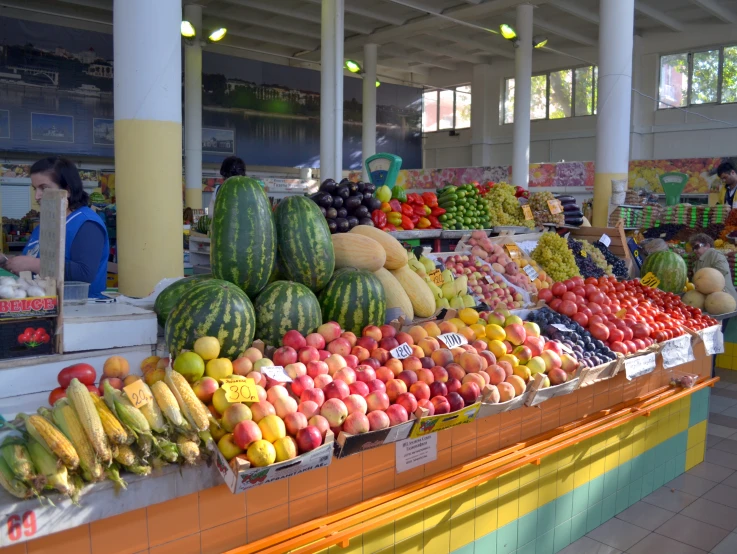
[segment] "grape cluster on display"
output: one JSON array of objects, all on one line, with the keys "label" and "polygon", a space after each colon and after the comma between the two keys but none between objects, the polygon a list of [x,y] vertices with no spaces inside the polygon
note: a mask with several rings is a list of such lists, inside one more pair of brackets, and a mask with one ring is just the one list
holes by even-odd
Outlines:
[{"label": "grape cluster on display", "polygon": [[605,258],[607,263],[611,265],[612,269],[612,274],[620,280],[627,279],[629,273],[624,261],[613,254],[604,244],[597,240],[594,245],[603,255]]},{"label": "grape cluster on display", "polygon": [[579,272],[574,255],[568,247],[566,240],[553,232],[547,232],[539,239],[537,247],[532,251],[531,256],[535,261],[541,265],[554,281],[563,281],[574,276],[578,276]]},{"label": "grape cluster on display", "polygon": [[592,257],[587,252],[585,258],[582,254],[582,252],[586,252],[581,241],[568,237],[568,246],[572,252],[581,275],[585,278],[590,277],[602,277],[605,273],[603,269],[597,266]]}]

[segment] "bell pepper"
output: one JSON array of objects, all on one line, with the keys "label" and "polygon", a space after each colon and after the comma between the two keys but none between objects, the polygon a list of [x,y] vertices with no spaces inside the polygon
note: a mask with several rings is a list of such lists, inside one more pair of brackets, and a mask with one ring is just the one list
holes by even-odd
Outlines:
[{"label": "bell pepper", "polygon": [[426,215],[425,210],[426,206],[415,205],[412,209],[414,214],[420,217],[422,217]]},{"label": "bell pepper", "polygon": [[446,209],[438,207],[433,207],[431,210],[431,215],[437,217],[446,213]]},{"label": "bell pepper", "polygon": [[402,223],[402,214],[399,212],[393,211],[388,214],[387,215],[387,222],[395,226],[400,226]]},{"label": "bell pepper", "polygon": [[385,225],[380,229],[386,232],[393,232],[399,230],[394,225],[388,223]]},{"label": "bell pepper", "polygon": [[385,213],[388,213],[392,211],[392,208],[388,202],[382,202],[381,205],[380,210]]},{"label": "bell pepper", "polygon": [[389,202],[392,196],[392,190],[387,186],[385,185],[378,188],[375,193],[375,197],[382,202]]},{"label": "bell pepper", "polygon": [[430,215],[431,215],[432,211],[432,209],[428,206],[427,205],[423,206],[424,211],[425,215],[425,216]]},{"label": "bell pepper", "polygon": [[397,212],[401,212],[401,205],[402,205],[400,201],[395,199],[393,199],[389,201],[390,208],[391,206],[391,211]]},{"label": "bell pepper", "polygon": [[431,208],[438,207],[437,196],[434,192],[430,192],[426,192],[421,195],[425,204]]},{"label": "bell pepper", "polygon": [[401,205],[401,211],[402,215],[404,215],[410,217],[414,214],[414,210],[411,204],[407,203],[405,203]]},{"label": "bell pepper", "polygon": [[422,217],[418,220],[417,227],[417,228],[422,229],[426,229],[430,227],[431,223],[428,218]]},{"label": "bell pepper", "polygon": [[413,230],[415,227],[415,225],[410,218],[402,214],[401,219],[401,226],[406,230]]},{"label": "bell pepper", "polygon": [[407,201],[412,204],[417,205],[424,205],[424,201],[420,195],[416,193],[412,193],[407,195]]},{"label": "bell pepper", "polygon": [[433,228],[438,229],[442,228],[442,223],[438,220],[436,216],[431,215],[426,219],[428,219],[432,227]]},{"label": "bell pepper", "polygon": [[374,223],[375,227],[381,228],[387,224],[387,217],[386,213],[381,210],[374,210],[371,214],[371,218]]},{"label": "bell pepper", "polygon": [[406,191],[403,187],[399,186],[395,186],[392,190],[391,198],[399,200],[401,202],[407,202],[407,196]]}]

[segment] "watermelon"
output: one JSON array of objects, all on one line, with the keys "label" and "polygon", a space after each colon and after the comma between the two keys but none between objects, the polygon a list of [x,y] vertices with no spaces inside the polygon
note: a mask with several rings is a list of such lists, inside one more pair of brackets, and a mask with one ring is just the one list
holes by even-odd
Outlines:
[{"label": "watermelon", "polygon": [[659,251],[648,256],[642,266],[640,273],[642,279],[651,272],[660,282],[657,287],[665,292],[678,293],[682,293],[687,279],[687,267],[685,262],[681,256],[671,251]]},{"label": "watermelon", "polygon": [[288,281],[277,281],[268,285],[253,302],[256,314],[256,338],[263,340],[267,344],[276,346],[281,344],[282,337],[290,330],[297,330],[304,336],[315,331],[322,323],[321,307],[317,298],[311,290],[302,284]]},{"label": "watermelon", "polygon": [[182,294],[169,315],[165,327],[165,341],[171,355],[175,356],[183,350],[192,350],[197,339],[206,336],[218,338],[221,346],[220,357],[235,358],[244,352],[252,343],[256,325],[254,308],[247,295],[238,286],[223,280],[212,279],[195,284]]},{"label": "watermelon", "polygon": [[236,284],[248,295],[253,298],[267,285],[274,266],[276,255],[276,232],[270,204],[265,192],[259,181],[251,178],[238,176],[227,179],[220,188],[215,202],[214,215],[211,225],[211,264],[213,276]]},{"label": "watermelon", "polygon": [[372,325],[381,325],[385,324],[386,302],[386,296],[380,280],[369,271],[350,268],[342,268],[335,272],[329,283],[320,295],[320,302],[322,309],[323,321],[336,321],[344,329],[360,336],[365,326]]},{"label": "watermelon", "polygon": [[157,297],[154,304],[154,312],[156,313],[159,324],[164,327],[167,319],[174,306],[184,292],[188,290],[194,285],[205,280],[213,279],[211,274],[204,274],[200,275],[195,275],[178,280],[165,288]]},{"label": "watermelon", "polygon": [[331,235],[325,218],[316,203],[304,196],[290,196],[280,202],[275,211],[275,220],[279,238],[278,247],[282,276],[288,280],[303,284],[316,293],[323,289],[328,283],[334,271],[335,259]]}]

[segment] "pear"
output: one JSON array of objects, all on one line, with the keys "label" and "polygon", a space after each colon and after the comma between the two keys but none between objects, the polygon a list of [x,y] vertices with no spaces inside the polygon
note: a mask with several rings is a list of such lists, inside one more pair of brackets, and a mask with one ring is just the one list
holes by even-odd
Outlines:
[{"label": "pear", "polygon": [[461,297],[457,296],[454,296],[450,301],[450,307],[456,309],[461,309],[465,307],[464,303]]},{"label": "pear", "polygon": [[456,294],[463,294],[467,293],[468,282],[468,278],[465,274],[457,278],[454,282]]},{"label": "pear", "polygon": [[460,297],[462,298],[464,303],[464,307],[470,308],[475,306],[476,305],[476,301],[474,299],[471,295],[467,295]]},{"label": "pear", "polygon": [[441,299],[436,299],[436,309],[440,309],[442,308],[449,309],[450,305],[447,299],[443,298],[439,298]]},{"label": "pear", "polygon": [[446,269],[441,272],[444,284],[445,283],[452,283],[455,279],[453,274],[450,270]]},{"label": "pear", "polygon": [[457,294],[454,282],[446,282],[442,287],[442,296],[447,299],[450,299],[458,295]]},{"label": "pear", "polygon": [[426,272],[429,273],[435,270],[436,268],[434,262],[425,256],[424,255],[419,258],[420,263],[424,266]]}]

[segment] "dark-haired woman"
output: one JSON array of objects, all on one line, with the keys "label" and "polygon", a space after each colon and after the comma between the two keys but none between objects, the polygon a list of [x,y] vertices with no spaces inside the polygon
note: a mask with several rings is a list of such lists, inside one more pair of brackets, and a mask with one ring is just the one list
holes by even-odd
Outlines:
[{"label": "dark-haired woman", "polygon": [[[234,176],[246,176],[246,166],[244,161],[240,158],[236,156],[229,156],[223,160],[220,170],[220,174],[224,180]],[[208,210],[208,214],[211,218],[214,214],[214,209],[215,201],[221,185],[217,185],[211,197]]]},{"label": "dark-haired woman", "polygon": [[[68,205],[66,220],[65,264],[65,281],[81,281],[90,283],[89,298],[100,298],[102,292],[106,287],[109,241],[105,226],[99,217],[89,206],[89,197],[83,188],[82,181],[76,166],[69,160],[57,157],[41,159],[31,167],[31,181],[37,203],[42,204],[45,191],[54,189],[67,191]],[[39,247],[40,225],[33,232],[21,256],[6,258],[4,266],[9,270],[17,274],[23,271],[40,272],[41,265]]]}]

